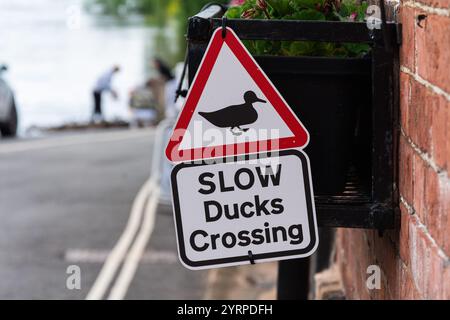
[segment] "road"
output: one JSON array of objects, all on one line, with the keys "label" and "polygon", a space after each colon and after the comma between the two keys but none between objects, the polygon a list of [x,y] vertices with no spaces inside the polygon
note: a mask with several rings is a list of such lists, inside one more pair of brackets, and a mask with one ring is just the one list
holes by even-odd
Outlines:
[{"label": "road", "polygon": [[[144,187],[149,177],[155,132],[151,130],[117,130],[76,134],[70,134],[30,140],[0,141],[0,299],[84,299],[89,296],[94,299],[198,299],[205,295],[208,272],[196,272],[187,270],[178,262],[171,208],[159,205],[151,211],[151,195]],[[127,235],[131,241],[122,255],[112,255],[130,224],[130,215],[133,210],[140,217],[135,222],[140,226]],[[104,263],[110,259],[117,267],[109,280]],[[92,290],[94,283],[103,290]]]}]

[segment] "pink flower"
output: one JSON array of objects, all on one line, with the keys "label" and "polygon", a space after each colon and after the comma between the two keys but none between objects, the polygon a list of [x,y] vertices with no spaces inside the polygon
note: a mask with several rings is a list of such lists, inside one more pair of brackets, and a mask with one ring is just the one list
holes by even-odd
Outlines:
[{"label": "pink flower", "polygon": [[245,19],[249,19],[253,18],[256,13],[256,10],[252,8],[250,9],[249,9],[245,11],[241,14],[241,18]]},{"label": "pink flower", "polygon": [[231,6],[237,6],[241,5],[246,1],[244,0],[231,0],[229,4]]},{"label": "pink flower", "polygon": [[354,21],[355,21],[357,17],[357,13],[356,12],[352,12],[354,13],[351,13],[348,19],[348,20],[353,22]]},{"label": "pink flower", "polygon": [[257,0],[256,4],[257,4],[258,7],[262,10],[267,10],[267,4],[265,0]]}]

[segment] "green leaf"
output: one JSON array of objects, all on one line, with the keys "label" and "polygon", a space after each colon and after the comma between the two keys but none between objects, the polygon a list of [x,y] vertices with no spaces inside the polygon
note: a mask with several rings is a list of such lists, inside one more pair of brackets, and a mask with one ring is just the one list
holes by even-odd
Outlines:
[{"label": "green leaf", "polygon": [[290,0],[266,0],[266,1],[273,10],[273,15],[276,19],[277,18],[290,14],[292,14],[294,11],[290,4]]},{"label": "green leaf", "polygon": [[[268,4],[268,12],[273,19],[292,20],[320,21],[331,20],[349,21],[351,16],[356,16],[355,21],[364,21],[365,15],[368,5],[367,1],[351,0],[342,0],[338,6],[338,2],[333,0],[266,0]],[[365,44],[351,44],[347,43],[343,44],[305,41],[267,41],[260,40],[256,41],[244,41],[245,45],[252,54],[259,55],[311,56],[359,57],[366,54],[370,51],[370,47]],[[252,19],[268,19],[261,10],[256,7],[256,0],[247,0],[240,6],[230,8],[225,15],[229,18],[239,18],[243,12],[251,8],[256,9],[256,13]]]},{"label": "green leaf", "polygon": [[291,44],[290,49],[290,55],[293,56],[311,56],[315,55],[315,43],[310,41],[296,41]]},{"label": "green leaf", "polygon": [[316,50],[316,56],[323,56],[328,57],[332,56],[336,46],[337,45],[333,43],[329,43],[321,42],[320,43],[316,43],[315,52]]},{"label": "green leaf", "polygon": [[253,55],[257,54],[255,47],[255,41],[251,40],[242,40],[243,43],[249,52]]},{"label": "green leaf", "polygon": [[266,55],[270,53],[271,52],[271,48],[270,41],[258,40],[260,41],[255,41],[255,49],[257,54],[260,55]]},{"label": "green leaf", "polygon": [[354,57],[359,57],[363,56],[370,51],[370,46],[366,44],[356,43],[345,43],[341,46],[347,51],[347,56]]},{"label": "green leaf", "polygon": [[317,7],[317,5],[323,5],[324,1],[325,0],[290,0],[290,4],[292,8],[296,11],[300,11],[304,9],[316,9]]},{"label": "green leaf", "polygon": [[284,55],[287,56],[291,55],[290,52],[290,50],[291,44],[294,42],[290,41],[281,41],[280,51],[280,55]]},{"label": "green leaf", "polygon": [[365,19],[367,9],[369,5],[367,2],[362,2],[360,6],[359,6],[357,11],[358,15],[357,17],[357,21],[364,21]]},{"label": "green leaf", "polygon": [[230,19],[238,19],[240,18],[243,11],[241,7],[240,6],[236,6],[234,7],[230,7],[226,12],[224,16]]},{"label": "green leaf", "polygon": [[284,16],[283,19],[286,20],[326,20],[326,18],[324,14],[318,11],[311,9],[305,9],[303,10],[295,13],[291,15]]},{"label": "green leaf", "polygon": [[296,15],[296,16],[298,20],[326,20],[326,19],[325,15],[321,12],[313,9],[306,9],[301,11]]}]

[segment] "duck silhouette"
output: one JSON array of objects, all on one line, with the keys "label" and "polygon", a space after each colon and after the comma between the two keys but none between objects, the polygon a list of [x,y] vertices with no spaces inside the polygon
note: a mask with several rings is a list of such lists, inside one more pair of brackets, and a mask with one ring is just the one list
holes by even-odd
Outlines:
[{"label": "duck silhouette", "polygon": [[[221,128],[227,128],[229,127],[233,135],[240,135],[250,129],[248,128],[241,128],[240,126],[251,124],[255,122],[258,118],[258,114],[256,110],[252,105],[257,102],[266,103],[266,101],[259,98],[256,95],[253,91],[248,91],[244,93],[243,98],[245,102],[239,105],[233,105],[211,112],[198,112],[198,114],[214,125]],[[238,131],[234,130],[238,128]]]}]

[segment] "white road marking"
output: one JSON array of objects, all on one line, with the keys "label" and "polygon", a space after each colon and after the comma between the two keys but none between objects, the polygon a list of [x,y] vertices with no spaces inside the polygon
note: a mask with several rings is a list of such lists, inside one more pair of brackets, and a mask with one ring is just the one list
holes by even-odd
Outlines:
[{"label": "white road marking", "polygon": [[159,188],[155,188],[152,193],[148,202],[141,228],[137,237],[126,258],[120,273],[112,289],[108,298],[110,300],[120,300],[124,298],[133,279],[140,261],[144,252],[153,230],[156,214],[156,210],[158,205],[159,193]]},{"label": "white road marking", "polygon": [[156,264],[154,263],[169,264],[178,264],[179,261],[177,252],[175,251],[163,250],[150,250],[146,252],[145,252],[142,257],[141,259],[141,263]]},{"label": "white road marking", "polygon": [[[153,148],[153,158],[151,170],[149,191],[146,195],[144,186],[137,196],[130,216],[128,225],[132,225],[129,232],[125,230],[118,242],[107,259],[99,275],[89,293],[86,299],[91,300],[102,299],[111,282],[126,254],[125,260],[116,281],[111,290],[108,299],[123,299],[126,294],[140,262],[143,258],[144,252],[153,230],[160,193],[158,184],[161,176],[161,163],[164,152],[164,132],[173,125],[169,120],[163,120],[158,126],[155,133],[156,136]],[[173,262],[178,260],[177,256],[161,255],[159,258],[163,261],[165,259]],[[134,243],[132,243],[134,235],[139,232],[135,238]],[[147,197],[149,197],[147,204],[145,205]]]},{"label": "white road marking", "polygon": [[[88,249],[67,249],[64,255],[64,259],[66,262],[75,264],[82,263],[90,263],[97,264],[104,263],[109,255],[111,251],[110,250]],[[143,264],[173,264],[178,263],[178,259],[177,252],[169,250],[148,250],[142,255],[141,262]]]},{"label": "white road marking", "polygon": [[83,249],[67,249],[64,255],[64,261],[75,264],[80,263],[104,263],[108,256],[110,252],[109,250],[103,250]]},{"label": "white road marking", "polygon": [[138,130],[134,130],[89,134],[82,134],[74,136],[65,136],[52,138],[31,140],[23,141],[0,143],[0,154],[8,154],[29,151],[53,148],[79,145],[97,143],[122,141],[125,140],[148,137],[154,134],[154,130]]},{"label": "white road marking", "polygon": [[133,203],[129,219],[125,229],[115,246],[108,257],[97,278],[89,292],[86,298],[88,300],[98,300],[102,299],[112,280],[123,260],[139,228],[146,201],[149,195],[155,188],[155,182],[150,178],[140,189]]}]

